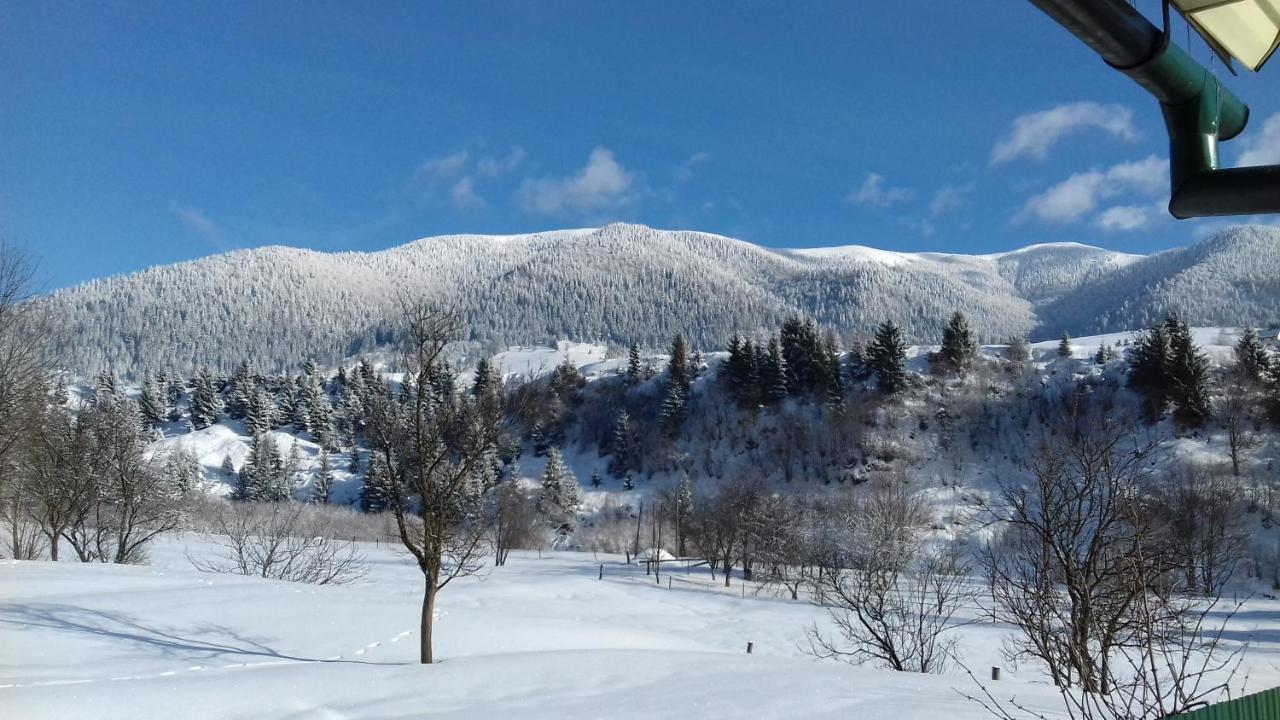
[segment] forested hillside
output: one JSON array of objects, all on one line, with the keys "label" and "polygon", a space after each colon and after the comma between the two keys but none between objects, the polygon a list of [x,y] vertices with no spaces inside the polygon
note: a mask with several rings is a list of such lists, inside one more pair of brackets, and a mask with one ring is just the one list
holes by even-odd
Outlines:
[{"label": "forested hillside", "polygon": [[471,347],[485,351],[558,339],[659,348],[678,332],[699,348],[723,347],[732,333],[758,333],[797,313],[845,335],[868,334],[885,318],[899,324],[910,342],[936,342],[951,310],[964,310],[980,340],[993,343],[1029,333],[1034,339],[1146,327],[1175,310],[1193,324],[1270,325],[1280,314],[1280,230],[1258,227],[1229,229],[1193,247],[1141,258],[1074,244],[1049,244],[991,256],[895,253],[854,246],[813,250],[771,250],[722,236],[612,224],[603,228],[511,236],[453,236],[429,238],[383,252],[330,254],[279,247],[240,251],[97,281],[53,294],[50,311],[60,325],[57,350],[77,376],[90,377],[103,369],[137,381],[144,367],[189,375],[203,364],[227,374],[245,360],[266,371],[296,373],[307,360],[330,366],[393,341],[397,299],[402,294],[448,301],[465,311]]}]

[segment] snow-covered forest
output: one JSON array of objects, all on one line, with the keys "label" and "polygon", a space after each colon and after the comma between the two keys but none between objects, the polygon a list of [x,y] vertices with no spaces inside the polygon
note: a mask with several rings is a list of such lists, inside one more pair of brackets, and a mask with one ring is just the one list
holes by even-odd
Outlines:
[{"label": "snow-covered forest", "polygon": [[1068,243],[1053,243],[987,256],[891,252],[856,246],[810,250],[775,250],[716,235],[616,224],[601,228],[511,236],[453,236],[429,238],[383,252],[330,254],[280,247],[240,251],[101,280],[52,294],[51,314],[58,319],[57,347],[72,372],[90,378],[103,369],[137,382],[144,368],[188,375],[204,365],[226,375],[246,360],[262,371],[297,373],[308,360],[331,368],[346,358],[388,347],[397,339],[396,300],[401,292],[451,302],[467,311],[467,338],[476,354],[492,354],[507,346],[563,339],[623,347],[634,342],[656,353],[677,333],[703,348],[722,348],[733,332],[761,333],[791,315],[804,315],[843,334],[871,333],[882,320],[893,319],[912,343],[937,343],[948,314],[962,309],[982,342],[997,343],[1017,335],[1046,340],[1064,331],[1081,336],[1148,327],[1175,311],[1194,325],[1268,325],[1279,315],[1280,231],[1263,226],[1230,228],[1195,245],[1144,257]]},{"label": "snow-covered forest", "polygon": [[[675,591],[674,567],[692,592],[747,595],[814,608],[802,624],[767,635],[810,657],[920,675],[969,676],[947,700],[975,716],[1019,717],[1028,702],[1045,717],[1156,718],[1239,692],[1250,672],[1261,678],[1280,649],[1246,621],[1276,616],[1269,597],[1280,585],[1275,464],[1280,446],[1280,356],[1274,333],[1231,324],[1198,327],[1174,312],[1124,332],[1031,342],[1020,325],[998,327],[1006,342],[992,343],[961,301],[934,315],[883,311],[866,332],[854,332],[820,312],[786,314],[739,304],[740,328],[713,345],[679,329],[652,346],[555,341],[488,352],[473,328],[476,310],[405,294],[370,346],[331,363],[298,347],[263,366],[245,359],[224,372],[213,359],[183,373],[175,358],[135,367],[136,379],[103,369],[87,380],[65,372],[69,356],[35,341],[52,319],[44,302],[23,300],[24,265],[10,257],[0,276],[11,289],[0,301],[0,365],[3,553],[13,559],[129,565],[186,557],[188,572],[312,586],[364,587],[383,542],[401,550],[394,573],[422,597],[416,632],[417,660],[429,664],[459,647],[445,617],[452,595],[475,598],[472,580],[514,565],[519,582],[555,582],[519,567],[548,551],[567,582],[649,583]],[[1084,282],[1050,270],[1043,253],[1079,256],[1078,275],[1114,278],[1150,263],[1177,264],[1168,253],[1143,261],[1069,245],[982,259],[1049,309]],[[952,256],[898,257],[847,249],[795,254],[888,268],[909,264],[943,267],[980,263]],[[1224,256],[1220,247],[1272,240],[1268,231],[1248,230],[1208,243],[1182,277],[1190,288]],[[1013,670],[1022,700],[971,675],[989,664]],[[52,615],[14,617],[12,622],[61,629],[68,619]],[[912,344],[922,327],[938,327],[936,345]],[[1159,662],[1151,674],[1132,673],[1135,662]],[[764,252],[723,240],[746,257]],[[22,692],[42,699],[39,681]]]}]

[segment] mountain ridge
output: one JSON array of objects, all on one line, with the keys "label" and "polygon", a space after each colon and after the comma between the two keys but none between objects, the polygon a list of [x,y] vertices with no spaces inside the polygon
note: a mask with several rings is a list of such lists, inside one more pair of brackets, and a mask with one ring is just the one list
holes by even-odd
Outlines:
[{"label": "mountain ridge", "polygon": [[496,236],[461,234],[427,237],[381,251],[330,253],[278,245],[220,254],[91,281],[47,297],[61,326],[58,343],[77,375],[108,369],[131,377],[145,367],[187,372],[204,363],[224,372],[245,359],[271,370],[290,369],[306,361],[333,362],[394,340],[396,299],[402,291],[451,301],[466,310],[471,342],[482,349],[566,339],[658,347],[679,332],[704,349],[722,347],[730,334],[774,327],[786,314],[804,314],[843,333],[866,333],[885,318],[901,324],[912,342],[934,342],[952,311],[965,311],[982,340],[993,343],[1020,333],[1039,339],[1060,333],[1089,334],[1146,327],[1170,310],[1203,325],[1266,325],[1280,314],[1280,228],[1235,226],[1189,246],[1141,257],[1078,243],[1043,243],[996,254],[906,253],[860,245],[790,249],[768,248],[718,234],[614,224],[601,227]]}]

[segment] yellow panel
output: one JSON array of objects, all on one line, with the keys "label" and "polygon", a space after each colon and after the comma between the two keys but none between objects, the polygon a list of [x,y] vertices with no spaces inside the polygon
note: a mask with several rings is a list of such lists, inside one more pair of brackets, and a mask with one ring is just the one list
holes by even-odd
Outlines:
[{"label": "yellow panel", "polygon": [[1275,47],[1280,30],[1280,8],[1274,0],[1246,0],[1240,2],[1226,3],[1187,12],[1189,16],[1204,34],[1209,35],[1234,57],[1251,70],[1257,70]]}]

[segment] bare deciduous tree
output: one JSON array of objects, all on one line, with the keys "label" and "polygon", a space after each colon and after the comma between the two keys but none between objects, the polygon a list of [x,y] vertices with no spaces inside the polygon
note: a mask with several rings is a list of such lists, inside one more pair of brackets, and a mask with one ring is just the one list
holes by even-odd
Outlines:
[{"label": "bare deciduous tree", "polygon": [[872,660],[896,671],[941,672],[951,656],[955,642],[948,632],[956,627],[955,616],[970,596],[965,576],[967,571],[951,553],[923,548],[920,538],[928,517],[923,501],[898,483],[886,483],[870,488],[834,511],[824,524],[818,543],[818,559],[811,578],[816,603],[826,606],[839,637],[827,637],[815,627],[809,633],[812,653],[820,657],[845,659],[859,663]]},{"label": "bare deciduous tree", "polygon": [[483,484],[488,464],[499,447],[508,429],[500,393],[476,396],[456,392],[443,378],[447,374],[443,356],[447,345],[460,338],[463,326],[460,314],[425,300],[403,300],[405,327],[404,380],[396,398],[389,392],[377,393],[370,401],[370,420],[365,434],[386,468],[390,509],[395,517],[399,538],[423,574],[425,587],[420,619],[420,662],[433,662],[432,631],[436,595],[454,579],[480,571],[486,531],[483,515]]},{"label": "bare deciduous tree", "polygon": [[[1207,622],[1215,602],[1185,596],[1189,553],[1179,548],[1177,522],[1171,522],[1160,498],[1153,461],[1160,442],[1143,438],[1137,424],[1081,397],[1069,402],[1057,433],[1044,441],[1029,464],[1029,483],[1005,482],[991,508],[1003,533],[1002,541],[987,548],[981,556],[993,594],[995,618],[1015,627],[1005,651],[1012,662],[1030,658],[1044,667],[1059,690],[1072,718],[1156,719],[1188,711],[1229,690],[1243,646],[1231,648],[1222,643],[1223,629],[1233,611],[1212,626]],[[984,686],[977,700],[1000,718],[1039,716],[1013,701],[997,701]]]}]

